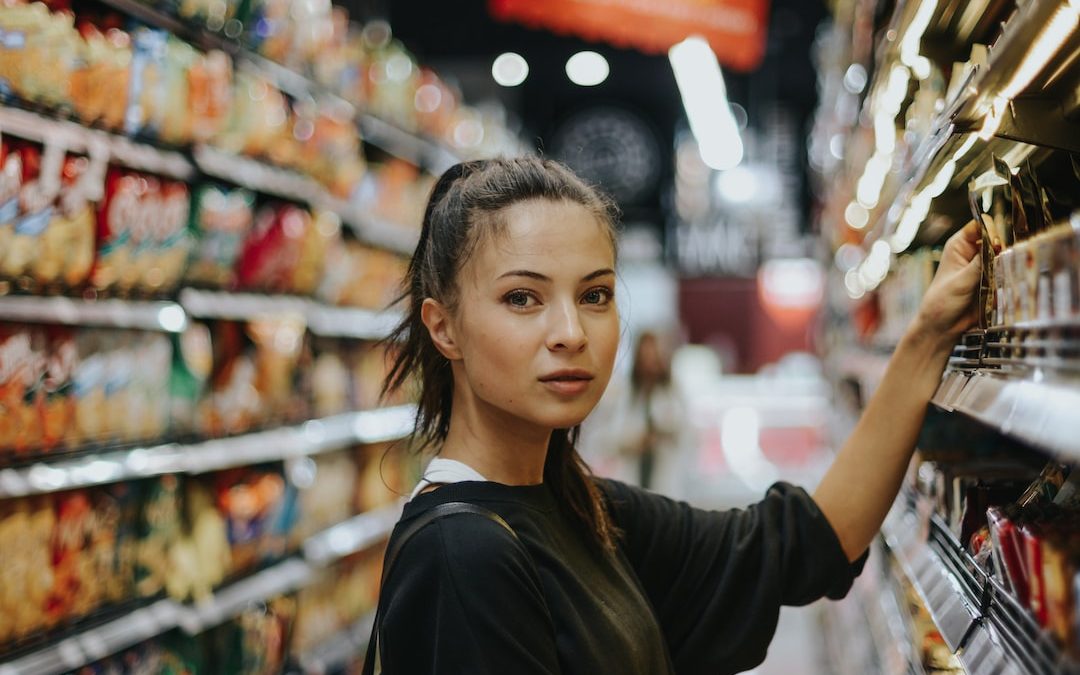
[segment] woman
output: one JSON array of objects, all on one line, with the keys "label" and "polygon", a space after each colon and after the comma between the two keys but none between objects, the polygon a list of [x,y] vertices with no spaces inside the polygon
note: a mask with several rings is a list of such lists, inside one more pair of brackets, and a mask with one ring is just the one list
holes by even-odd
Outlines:
[{"label": "woman", "polygon": [[433,189],[409,272],[408,313],[396,334],[404,343],[386,385],[392,390],[414,376],[420,384],[417,437],[438,452],[390,539],[391,551],[408,527],[449,502],[463,502],[488,509],[497,519],[465,515],[437,518],[411,535],[385,577],[379,608],[381,667],[389,675],[438,674],[496,675],[730,673],[748,669],[763,661],[781,607],[846,594],[898,490],[926,408],[955,340],[970,323],[973,295],[979,276],[975,229],[968,227],[949,241],[936,278],[866,413],[813,496],[781,482],[749,509],[709,513],[623,484],[593,478],[573,447],[576,429],[597,402],[611,374],[619,337],[615,290],[615,214],[611,205],[564,167],[549,160],[526,158],[470,162],[450,168]]},{"label": "woman", "polygon": [[692,429],[681,394],[672,382],[671,363],[656,333],[646,330],[637,337],[629,380],[629,387],[624,390],[611,423],[613,428],[608,436],[614,439],[618,451],[636,465],[638,486],[672,496],[684,488],[680,483],[686,479],[677,468],[684,459],[683,454],[689,446]]}]

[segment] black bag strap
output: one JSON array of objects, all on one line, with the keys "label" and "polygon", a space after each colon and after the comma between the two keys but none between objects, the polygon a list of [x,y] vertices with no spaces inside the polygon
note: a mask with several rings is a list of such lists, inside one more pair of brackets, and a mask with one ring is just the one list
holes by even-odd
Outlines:
[{"label": "black bag strap", "polygon": [[[434,507],[422,514],[406,527],[394,541],[392,547],[386,552],[380,586],[380,593],[395,563],[406,543],[421,529],[437,519],[458,514],[472,514],[487,518],[504,528],[520,544],[520,540],[511,526],[498,514],[484,507],[465,502],[448,502]],[[381,606],[382,602],[380,597],[361,675],[382,675],[379,641]]]}]

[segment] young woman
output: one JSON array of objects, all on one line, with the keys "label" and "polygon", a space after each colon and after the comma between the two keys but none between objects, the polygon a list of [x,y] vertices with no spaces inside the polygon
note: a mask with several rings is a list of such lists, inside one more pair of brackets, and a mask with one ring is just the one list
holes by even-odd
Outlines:
[{"label": "young woman", "polygon": [[411,534],[385,579],[379,607],[381,669],[389,675],[643,675],[735,673],[762,662],[782,606],[845,596],[900,486],[926,407],[957,337],[969,326],[979,273],[975,228],[968,227],[948,241],[938,273],[864,416],[814,495],[780,482],[748,510],[709,513],[624,484],[593,478],[573,448],[576,429],[598,401],[611,374],[620,332],[615,299],[615,218],[613,207],[564,167],[550,160],[524,158],[469,162],[452,167],[434,186],[408,277],[409,313],[396,334],[404,343],[387,384],[392,389],[415,377],[419,384],[418,439],[438,451],[391,537],[391,550],[409,527],[442,505],[459,501],[485,508],[500,518],[464,514],[436,519]]}]

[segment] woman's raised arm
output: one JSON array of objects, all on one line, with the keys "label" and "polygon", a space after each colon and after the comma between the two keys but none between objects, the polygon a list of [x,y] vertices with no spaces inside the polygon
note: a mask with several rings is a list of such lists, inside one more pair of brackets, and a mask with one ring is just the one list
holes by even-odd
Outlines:
[{"label": "woman's raised arm", "polygon": [[849,559],[855,561],[871,543],[895,499],[915,445],[929,401],[937,387],[953,346],[963,332],[975,323],[975,306],[981,271],[979,251],[980,229],[974,220],[948,240],[937,272],[924,297],[918,313],[894,352],[883,378],[852,434],[842,448],[813,496],[835,531]]}]

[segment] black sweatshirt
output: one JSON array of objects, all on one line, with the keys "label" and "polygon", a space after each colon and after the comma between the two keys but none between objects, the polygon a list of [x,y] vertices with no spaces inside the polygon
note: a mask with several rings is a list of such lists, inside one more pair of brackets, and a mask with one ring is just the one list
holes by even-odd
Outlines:
[{"label": "black sweatshirt", "polygon": [[772,487],[762,501],[745,510],[705,511],[618,482],[598,481],[623,534],[613,558],[597,552],[563,511],[546,485],[510,486],[488,482],[461,482],[419,495],[406,505],[390,545],[409,521],[438,504],[459,500],[486,507],[506,519],[521,541],[489,519],[467,514],[440,518],[420,530],[403,549],[381,593],[383,672],[387,675],[666,675],[715,675],[749,670],[763,661],[775,630],[781,605],[803,605],[823,597],[844,597],[866,558],[850,565],[831,527],[806,491],[780,482]]}]

